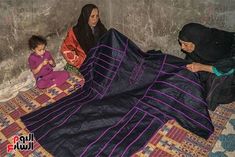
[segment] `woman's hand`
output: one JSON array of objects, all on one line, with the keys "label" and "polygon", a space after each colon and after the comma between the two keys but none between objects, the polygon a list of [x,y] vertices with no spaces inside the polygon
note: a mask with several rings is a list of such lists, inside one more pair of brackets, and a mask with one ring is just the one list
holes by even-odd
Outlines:
[{"label": "woman's hand", "polygon": [[199,63],[193,62],[193,63],[186,65],[186,68],[192,72],[196,72],[203,71],[212,73],[212,66]]}]

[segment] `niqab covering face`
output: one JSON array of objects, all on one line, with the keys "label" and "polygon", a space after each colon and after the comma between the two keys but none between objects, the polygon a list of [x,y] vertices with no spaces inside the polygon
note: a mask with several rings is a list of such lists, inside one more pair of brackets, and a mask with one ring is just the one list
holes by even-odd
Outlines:
[{"label": "niqab covering face", "polygon": [[93,31],[92,30],[88,23],[89,18],[93,9],[98,9],[98,7],[96,5],[92,4],[87,4],[82,8],[80,16],[79,16],[77,24],[73,27],[73,30],[77,40],[84,51],[86,53],[93,47],[95,46],[98,40],[107,30],[103,24],[101,22],[99,18],[99,20],[95,27]]}]

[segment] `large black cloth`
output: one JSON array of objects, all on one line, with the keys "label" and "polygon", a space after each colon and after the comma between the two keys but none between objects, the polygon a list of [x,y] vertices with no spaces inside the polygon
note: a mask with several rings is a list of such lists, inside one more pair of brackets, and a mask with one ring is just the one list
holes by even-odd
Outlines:
[{"label": "large black cloth", "polygon": [[[195,44],[195,50],[190,53],[184,52],[186,55],[185,59],[191,62],[196,62],[204,64],[213,66],[222,73],[226,73],[235,68],[235,32],[229,32],[221,30],[214,28],[210,28],[200,24],[196,23],[189,23],[184,26],[179,33],[179,39],[187,42],[191,42]],[[206,99],[210,110],[215,110],[218,105],[221,104],[231,103],[231,102],[235,101],[235,73],[229,76],[218,77],[214,74],[205,72],[199,72],[199,76],[202,83],[205,89],[206,89],[207,97]]]},{"label": "large black cloth", "polygon": [[44,148],[55,156],[67,157],[80,156],[87,156],[91,157],[100,156],[130,156],[137,151],[141,149],[156,132],[160,128],[170,119],[174,119],[183,127],[204,138],[208,138],[213,132],[213,126],[207,108],[207,104],[204,99],[203,93],[203,88],[200,84],[198,76],[185,68],[186,62],[182,59],[153,50],[146,53],[142,52],[135,44],[126,37],[112,28],[101,38],[97,46],[91,49],[85,62],[81,67],[81,71],[85,78],[86,82],[83,88],[66,97],[63,98],[56,102],[24,116],[21,119],[31,133],[34,133],[35,138]]}]

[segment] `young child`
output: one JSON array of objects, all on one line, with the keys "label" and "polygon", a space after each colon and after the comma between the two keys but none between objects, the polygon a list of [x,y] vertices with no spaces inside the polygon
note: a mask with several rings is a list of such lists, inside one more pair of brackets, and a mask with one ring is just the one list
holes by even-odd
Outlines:
[{"label": "young child", "polygon": [[41,89],[49,88],[49,87],[62,85],[66,80],[69,76],[69,73],[65,71],[53,71],[53,67],[55,67],[55,62],[52,57],[50,53],[50,52],[45,50],[47,43],[46,39],[41,36],[39,36],[33,35],[29,40],[28,42],[29,48],[33,51],[28,58],[29,66],[36,80],[36,86]]}]

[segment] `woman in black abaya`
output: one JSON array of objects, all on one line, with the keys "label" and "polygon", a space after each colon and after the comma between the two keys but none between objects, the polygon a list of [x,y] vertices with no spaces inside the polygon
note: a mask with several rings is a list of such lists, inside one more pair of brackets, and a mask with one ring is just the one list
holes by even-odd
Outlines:
[{"label": "woman in black abaya", "polygon": [[214,28],[209,28],[200,24],[194,23],[190,23],[185,25],[179,33],[178,39],[182,50],[186,55],[185,59],[192,63],[187,65],[187,69],[193,72],[199,72],[199,76],[206,90],[207,101],[209,105],[209,109],[214,110],[219,104],[223,104],[233,102],[235,99],[235,75],[234,77],[235,69],[235,33],[221,30]]}]

